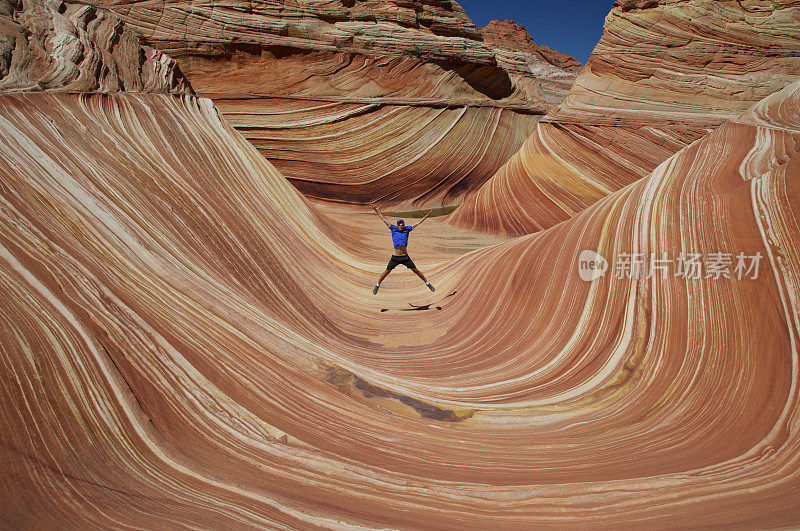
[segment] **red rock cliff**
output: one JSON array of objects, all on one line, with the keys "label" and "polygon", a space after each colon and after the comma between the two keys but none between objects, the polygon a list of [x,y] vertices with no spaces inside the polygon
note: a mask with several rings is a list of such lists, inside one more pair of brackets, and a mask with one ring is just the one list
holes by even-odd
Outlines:
[{"label": "red rock cliff", "polygon": [[504,49],[526,52],[534,55],[549,63],[561,68],[578,73],[583,66],[580,62],[567,54],[561,53],[549,47],[538,45],[523,26],[511,20],[500,21],[492,20],[487,26],[479,29],[484,41]]}]

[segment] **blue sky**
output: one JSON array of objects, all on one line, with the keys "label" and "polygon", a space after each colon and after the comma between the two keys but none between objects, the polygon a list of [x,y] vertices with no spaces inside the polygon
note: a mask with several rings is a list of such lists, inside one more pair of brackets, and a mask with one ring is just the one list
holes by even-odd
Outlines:
[{"label": "blue sky", "polygon": [[483,27],[492,19],[500,20],[511,19],[524,26],[537,44],[545,45],[572,56],[585,64],[591,52],[601,37],[605,17],[611,9],[614,0],[500,0],[496,1],[478,0],[456,0],[465,10],[478,27]]}]

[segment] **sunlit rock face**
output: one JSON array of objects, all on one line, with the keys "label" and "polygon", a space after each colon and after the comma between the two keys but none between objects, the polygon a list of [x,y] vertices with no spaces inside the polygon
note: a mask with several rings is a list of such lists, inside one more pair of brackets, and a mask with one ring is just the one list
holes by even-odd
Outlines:
[{"label": "sunlit rock face", "polygon": [[84,5],[55,1],[2,0],[0,6],[0,90],[11,91],[113,92],[120,91],[162,93],[192,93],[191,88],[174,62],[167,56],[149,47],[141,45],[134,31],[124,25],[116,15],[106,10]]},{"label": "sunlit rock face", "polygon": [[[566,80],[567,89],[554,97],[561,101],[575,76],[539,58],[528,67],[512,73],[527,74],[529,93],[523,83],[514,84],[505,65],[498,65],[497,49],[482,41],[481,35],[459,5],[453,0],[396,2],[388,0],[349,3],[304,1],[216,2],[156,2],[132,0],[104,2],[139,31],[146,41],[179,61],[187,75],[210,95],[221,94],[303,95],[365,97],[392,96],[534,101],[548,99],[536,82],[547,73]],[[517,52],[518,62],[526,63],[531,54]],[[315,88],[308,78],[315,78],[323,83]],[[230,78],[228,74],[241,69],[240,75]]]},{"label": "sunlit rock face", "polygon": [[796,2],[782,1],[728,2],[693,0],[689,1],[618,2],[606,20],[604,34],[564,103],[542,120],[538,129],[516,156],[452,216],[453,224],[509,234],[524,234],[541,230],[571,217],[603,197],[645,176],[667,157],[761,99],[800,77],[800,7]]},{"label": "sunlit rock face", "polygon": [[575,74],[525,51],[499,49],[485,42],[457,2],[443,1],[293,2],[165,2],[125,1],[105,3],[141,34],[147,44],[167,53],[176,60],[198,94],[212,98],[225,117],[306,195],[335,201],[428,205],[456,204],[495,173],[532,133],[539,118],[564,99],[575,78]]}]

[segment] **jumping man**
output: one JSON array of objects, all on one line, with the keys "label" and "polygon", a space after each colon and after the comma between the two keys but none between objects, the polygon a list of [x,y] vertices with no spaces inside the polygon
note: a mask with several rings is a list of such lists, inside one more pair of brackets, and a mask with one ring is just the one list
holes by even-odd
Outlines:
[{"label": "jumping man", "polygon": [[[377,294],[381,283],[384,279],[397,265],[401,264],[410,269],[424,281],[426,285],[431,291],[435,291],[434,285],[428,282],[422,272],[418,270],[413,262],[407,254],[407,248],[409,235],[415,226],[406,226],[403,219],[397,219],[397,225],[391,225],[380,213],[374,206],[372,208],[391,231],[394,247],[394,251],[385,271],[382,274],[378,282],[373,289],[373,295]],[[430,211],[415,225],[418,226],[428,218]]]}]

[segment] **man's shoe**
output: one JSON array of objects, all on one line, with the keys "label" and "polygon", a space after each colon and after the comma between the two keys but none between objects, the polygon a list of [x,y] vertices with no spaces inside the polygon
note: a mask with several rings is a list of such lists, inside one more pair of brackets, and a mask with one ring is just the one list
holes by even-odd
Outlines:
[{"label": "man's shoe", "polygon": [[428,283],[430,282],[426,283],[427,287],[429,288],[431,292],[434,292],[435,290],[434,286],[430,283]]},{"label": "man's shoe", "polygon": [[373,295],[376,295],[379,289],[379,285],[375,285],[377,286],[374,286],[373,291]]}]

